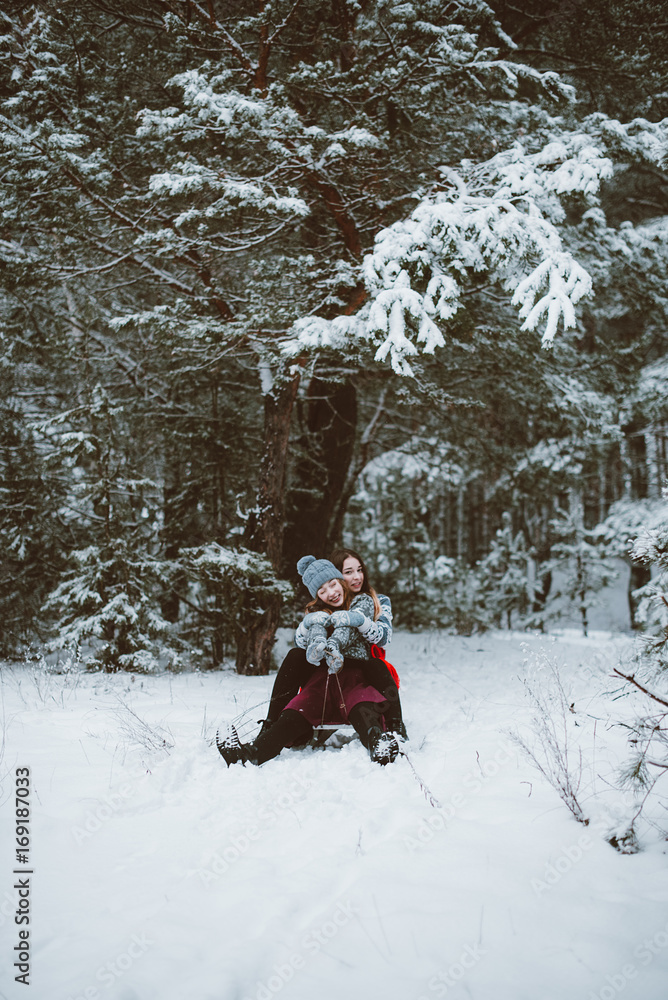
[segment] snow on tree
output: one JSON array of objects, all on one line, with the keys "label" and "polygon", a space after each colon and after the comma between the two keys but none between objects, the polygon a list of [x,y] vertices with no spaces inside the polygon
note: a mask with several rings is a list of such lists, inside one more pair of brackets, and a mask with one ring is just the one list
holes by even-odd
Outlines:
[{"label": "snow on tree", "polygon": [[668,692],[666,681],[668,666],[668,486],[664,486],[662,508],[652,527],[647,526],[637,534],[632,552],[633,559],[653,570],[652,580],[637,592],[639,600],[638,617],[646,630],[639,638],[639,648],[631,671],[616,666],[613,673],[626,682],[626,694],[641,692],[645,697],[645,704],[628,727],[629,757],[618,773],[621,787],[633,792],[636,799],[633,814],[625,829],[615,837],[615,846],[626,851],[638,850],[637,826],[641,817],[658,829],[665,840],[667,833],[665,818],[666,799],[657,783],[668,774],[668,741],[666,723],[668,719]]},{"label": "snow on tree", "polygon": [[173,624],[163,618],[152,594],[165,571],[164,565],[136,550],[122,538],[115,538],[110,545],[90,547],[71,553],[71,571],[48,598],[47,608],[58,616],[59,626],[58,636],[50,642],[50,648],[76,650],[82,661],[89,667],[111,671],[121,670],[147,672],[166,668],[181,668],[186,661],[183,657],[186,648],[177,634]]},{"label": "snow on tree", "polygon": [[663,499],[658,506],[657,517],[653,526],[646,525],[638,534],[633,545],[632,558],[654,570],[652,578],[637,594],[640,599],[638,617],[646,629],[644,653],[653,673],[668,671],[668,485],[663,489]]},{"label": "snow on tree", "polygon": [[569,508],[552,521],[557,540],[552,547],[551,569],[559,569],[563,575],[563,582],[555,597],[563,595],[575,604],[580,615],[583,635],[587,637],[589,624],[589,610],[595,603],[595,594],[612,580],[616,573],[605,548],[597,538],[596,532],[585,528],[582,501],[572,490],[569,499]]},{"label": "snow on tree", "polygon": [[534,595],[531,577],[531,559],[523,532],[513,530],[512,517],[508,511],[502,516],[502,526],[498,529],[487,554],[476,567],[481,599],[492,622],[499,628],[504,618],[507,628],[512,628],[513,612],[523,618],[531,606]]},{"label": "snow on tree", "polygon": [[[284,538],[302,545],[307,528],[323,550],[338,534],[352,484],[348,475],[369,443],[355,429],[360,397],[374,408],[396,373],[417,376],[405,389],[447,409],[451,432],[464,434],[504,405],[493,391],[491,370],[503,356],[507,404],[519,377],[517,361],[534,329],[560,342],[553,363],[580,370],[588,331],[626,317],[660,342],[663,318],[662,235],[606,220],[599,183],[615,183],[628,165],[662,170],[666,127],[636,118],[627,125],[601,114],[581,122],[571,87],[557,74],[521,63],[491,4],[481,2],[281,0],[258,6],[145,0],[140,7],[89,0],[63,6],[46,0],[6,10],[0,22],[2,213],[0,308],[5,352],[41,427],[63,415],[62,434],[33,432],[53,466],[62,458],[65,493],[98,489],[100,462],[82,444],[91,443],[90,400],[96,385],[103,386],[124,422],[107,480],[130,512],[113,527],[171,570],[162,582],[147,575],[143,593],[167,622],[193,630],[185,582],[193,564],[178,552],[212,542],[269,557],[276,580],[295,565]],[[548,437],[564,441],[558,398],[541,368],[541,385],[524,396],[528,407],[546,404],[531,434],[518,435],[498,416],[493,461],[485,466],[484,448],[465,458],[467,484],[495,497],[494,509],[468,554],[475,562],[515,496],[509,481],[520,452]],[[267,670],[280,601],[275,593],[262,616],[249,607],[241,630],[241,668]],[[83,516],[52,521],[61,551],[103,550],[107,540],[86,500]],[[585,391],[606,394],[592,362],[580,380]],[[150,524],[139,528],[135,504],[150,492]],[[563,393],[565,421],[577,406],[577,390]],[[443,555],[425,527],[424,542],[436,561]],[[582,446],[590,457],[601,446],[591,433]],[[405,438],[379,444],[384,452],[405,444]],[[494,340],[509,347],[494,355]]]},{"label": "snow on tree", "polygon": [[487,273],[504,287],[523,322],[522,329],[533,330],[542,325],[542,344],[551,345],[561,322],[565,331],[576,325],[575,306],[592,292],[592,278],[564,243],[560,227],[565,215],[561,200],[581,194],[594,206],[601,183],[613,175],[613,154],[638,157],[655,164],[663,163],[668,152],[668,127],[638,120],[626,126],[597,114],[584,123],[586,130],[557,134],[540,150],[532,154],[519,143],[479,165],[464,161],[459,171],[442,167],[443,189],[422,201],[407,220],[398,222],[377,234],[373,252],[365,256],[362,272],[371,301],[354,317],[340,317],[328,322],[313,317],[295,323],[296,340],[288,348],[325,346],[339,347],[355,337],[367,338],[377,345],[375,359],[382,362],[387,356],[396,374],[412,375],[409,358],[421,352],[432,353],[444,344],[444,328],[462,306],[461,296],[475,273]]},{"label": "snow on tree", "polygon": [[296,326],[297,344],[338,346],[348,335],[364,337],[377,343],[376,361],[389,357],[394,371],[405,376],[412,373],[408,358],[420,352],[431,353],[444,344],[443,327],[461,308],[461,296],[473,274],[487,272],[509,292],[524,322],[523,329],[534,330],[544,319],[543,344],[551,344],[561,319],[565,329],[575,326],[575,305],[592,290],[590,276],[566,249],[552,217],[559,215],[558,197],[579,193],[591,196],[612,172],[612,162],[595,148],[587,135],[576,133],[551,142],[536,154],[528,154],[519,144],[482,165],[463,164],[460,172],[442,168],[444,190],[421,202],[407,221],[398,222],[377,234],[373,252],[364,257],[363,274],[371,301],[360,316],[338,318],[328,324],[320,320],[301,320]]},{"label": "snow on tree", "polygon": [[185,634],[194,646],[195,656],[205,658],[210,649],[210,659],[213,665],[220,663],[224,648],[238,647],[238,631],[247,617],[260,618],[269,602],[277,597],[282,603],[293,598],[293,588],[287,581],[277,579],[270,561],[264,556],[240,547],[232,548],[210,543],[195,549],[187,549],[183,551],[190,582],[187,605],[196,614],[188,616]]}]

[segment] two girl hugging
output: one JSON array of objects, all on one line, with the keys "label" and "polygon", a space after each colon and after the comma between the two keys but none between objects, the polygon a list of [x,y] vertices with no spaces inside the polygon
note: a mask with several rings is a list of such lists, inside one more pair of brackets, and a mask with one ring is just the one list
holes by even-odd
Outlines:
[{"label": "two girl hugging", "polygon": [[273,687],[268,714],[255,741],[249,744],[241,744],[234,726],[230,726],[226,737],[217,739],[218,748],[228,765],[238,762],[260,764],[278,755],[284,747],[306,744],[312,738],[315,726],[323,724],[352,724],[373,760],[381,764],[393,761],[399,752],[401,740],[407,738],[402,716],[396,671],[384,660],[384,649],[392,636],[392,613],[390,599],[376,593],[369,584],[367,570],[360,556],[351,550],[336,550],[330,560],[304,556],[296,566],[312,599],[296,631],[294,649],[290,650],[279,670]]}]

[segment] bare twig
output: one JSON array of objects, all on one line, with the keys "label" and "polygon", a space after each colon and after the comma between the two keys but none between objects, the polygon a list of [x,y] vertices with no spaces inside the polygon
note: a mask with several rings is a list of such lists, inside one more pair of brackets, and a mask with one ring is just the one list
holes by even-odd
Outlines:
[{"label": "bare twig", "polygon": [[426,799],[433,808],[442,808],[441,804],[418,774],[409,756],[403,748],[399,752],[407,761]]},{"label": "bare twig", "polygon": [[126,736],[131,742],[138,743],[146,749],[153,751],[162,751],[169,753],[174,747],[174,743],[167,739],[162,727],[153,727],[143,719],[125,702],[119,698],[119,706],[116,710],[116,715]]},{"label": "bare twig", "polygon": [[617,668],[613,668],[613,672],[617,675],[635,686],[651,698],[664,706],[668,707],[668,701],[655,694],[635,679],[635,675],[629,675],[625,674]]},{"label": "bare twig", "polygon": [[552,677],[552,684],[548,686],[544,684],[533,686],[526,678],[524,683],[527,694],[533,706],[533,729],[538,739],[540,749],[536,749],[516,732],[508,733],[511,739],[557,792],[576,820],[584,825],[588,825],[589,820],[585,815],[578,799],[583,764],[582,751],[578,749],[577,763],[574,769],[570,756],[568,725],[570,713],[570,704],[563,687],[557,665],[545,657],[544,662],[549,667]]}]

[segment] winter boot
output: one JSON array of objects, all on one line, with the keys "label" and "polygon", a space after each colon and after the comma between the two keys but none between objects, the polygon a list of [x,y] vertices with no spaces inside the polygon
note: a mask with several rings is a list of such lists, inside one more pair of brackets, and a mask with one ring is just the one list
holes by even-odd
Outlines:
[{"label": "winter boot", "polygon": [[402,718],[387,720],[388,729],[403,741],[408,741],[408,736],[406,728]]},{"label": "winter boot", "polygon": [[381,692],[387,700],[388,704],[383,710],[386,729],[400,737],[404,740],[408,739],[407,731],[402,718],[402,710],[398,690],[394,684],[385,687]]},{"label": "winter boot", "polygon": [[383,731],[378,727],[373,727],[369,730],[368,739],[368,747],[371,760],[382,765],[394,762],[399,753],[399,745],[397,739],[393,733]]},{"label": "winter boot", "polygon": [[225,760],[228,767],[235,763],[241,763],[245,765],[246,760],[249,759],[247,748],[241,744],[237,731],[234,725],[230,724],[223,738],[217,731],[216,738],[216,744],[221,755]]},{"label": "winter boot", "polygon": [[313,728],[301,713],[287,708],[281,714],[276,722],[261,733],[251,746],[241,748],[246,752],[246,759],[255,764],[262,764],[278,755],[286,747],[304,744],[310,740],[313,734]]},{"label": "winter boot", "polygon": [[274,723],[269,718],[261,720],[256,720],[262,725],[256,737],[256,740],[265,735],[269,730]]}]

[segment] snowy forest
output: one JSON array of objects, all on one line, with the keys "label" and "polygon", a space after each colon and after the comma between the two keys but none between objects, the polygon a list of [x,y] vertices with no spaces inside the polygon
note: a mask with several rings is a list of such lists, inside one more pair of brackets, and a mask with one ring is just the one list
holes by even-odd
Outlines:
[{"label": "snowy forest", "polygon": [[158,664],[215,666],[232,654],[241,673],[267,673],[277,625],[294,625],[295,561],[306,552],[323,555],[343,539],[363,551],[405,626],[440,625],[464,633],[504,624],[541,628],[556,569],[583,616],[615,557],[629,561],[633,625],[644,626],[633,594],[650,580],[651,568],[628,557],[638,532],[665,524],[660,491],[666,476],[668,230],[666,4],[633,2],[377,2],[298,0],[250,3],[177,0],[3,4],[2,31],[1,445],[1,652],[10,657],[35,641],[92,647],[91,663],[109,669],[151,670]]},{"label": "snowy forest", "polygon": [[[4,0],[0,12],[0,850],[0,998],[43,1000],[403,1000],[664,1000],[668,970],[667,876],[668,668],[668,0]],[[295,653],[307,597],[296,563],[308,553],[323,559],[342,545],[364,555],[387,622],[366,657],[388,644],[405,728],[383,725],[394,756],[380,759],[357,725],[306,746],[286,739],[271,760],[243,756],[290,711],[270,720],[279,666]],[[398,708],[376,684],[386,717]]]}]

